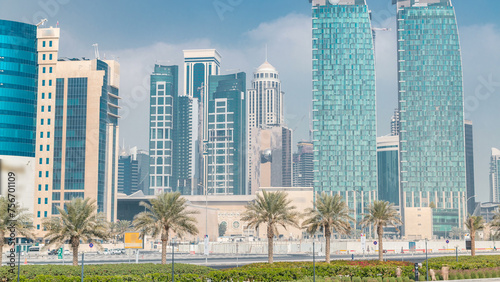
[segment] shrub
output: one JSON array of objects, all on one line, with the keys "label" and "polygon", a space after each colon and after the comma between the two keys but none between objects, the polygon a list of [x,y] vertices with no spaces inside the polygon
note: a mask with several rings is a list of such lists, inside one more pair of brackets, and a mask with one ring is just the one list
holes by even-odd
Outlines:
[{"label": "shrub", "polygon": [[477,279],[478,277],[477,273],[475,272],[471,272],[470,275],[471,279]]},{"label": "shrub", "polygon": [[467,272],[468,273],[464,273],[463,278],[464,279],[471,279],[471,274]]},{"label": "shrub", "polygon": [[362,282],[362,279],[359,277],[353,277],[352,280],[352,282]]},{"label": "shrub", "polygon": [[480,279],[485,278],[485,273],[481,271],[480,270],[477,274],[477,278]]},{"label": "shrub", "polygon": [[457,273],[456,276],[456,280],[460,280],[464,279],[464,274],[460,273]]}]

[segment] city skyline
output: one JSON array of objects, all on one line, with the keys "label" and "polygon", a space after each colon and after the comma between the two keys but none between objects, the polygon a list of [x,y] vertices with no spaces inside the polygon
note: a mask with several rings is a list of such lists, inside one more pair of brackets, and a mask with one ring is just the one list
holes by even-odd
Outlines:
[{"label": "city skyline", "polygon": [[[61,56],[85,55],[91,58],[93,53],[92,43],[99,42],[102,56],[105,51],[109,59],[113,55],[121,59],[123,84],[120,88],[125,101],[129,98],[129,111],[135,113],[128,113],[120,123],[122,140],[128,145],[147,149],[147,138],[140,137],[148,134],[136,134],[136,129],[143,130],[144,119],[147,125],[147,100],[130,100],[132,93],[139,97],[140,90],[145,73],[149,73],[156,60],[172,60],[171,64],[182,65],[182,49],[195,48],[218,48],[225,59],[222,69],[224,74],[230,73],[227,69],[240,68],[248,74],[264,60],[264,44],[269,42],[269,60],[281,73],[284,90],[287,94],[285,109],[285,120],[291,129],[296,129],[294,144],[301,139],[307,139],[309,127],[310,91],[310,81],[309,67],[300,67],[311,53],[306,48],[305,52],[292,44],[291,48],[301,55],[293,68],[285,61],[285,57],[290,55],[290,51],[278,52],[283,49],[271,35],[276,35],[276,30],[301,30],[300,23],[307,23],[310,10],[309,3],[291,4],[277,14],[277,3],[265,4],[269,7],[263,16],[250,20],[251,16],[245,16],[241,29],[224,27],[233,31],[224,36],[202,29],[206,34],[201,41],[197,32],[190,37],[173,36],[171,41],[158,37],[154,40],[146,38],[147,34],[135,37],[132,43],[123,39],[113,43],[102,34],[82,30],[78,25],[84,26],[80,17],[70,21],[65,13],[79,8],[86,9],[83,4],[70,2],[59,7],[59,12],[49,18],[48,26],[55,25],[56,20],[60,18],[62,39]],[[475,126],[476,189],[479,200],[484,201],[489,198],[488,183],[489,160],[491,147],[497,147],[500,142],[499,133],[490,131],[498,117],[494,106],[498,100],[497,94],[500,89],[497,82],[498,65],[490,61],[500,61],[499,55],[491,52],[500,38],[498,30],[498,20],[493,19],[490,11],[481,10],[481,20],[476,7],[468,7],[463,3],[455,3],[464,53],[465,103],[473,101],[469,97],[479,99],[477,107],[466,106],[466,118],[472,120]],[[377,55],[381,58],[377,61],[378,87],[378,137],[390,133],[389,121],[397,101],[397,90],[394,86],[395,78],[395,58],[386,63],[382,59],[389,53],[395,56],[392,38],[395,34],[394,23],[395,7],[388,14],[393,16],[386,21],[373,24],[384,27],[388,26],[393,28],[392,32],[381,32],[377,34]],[[213,20],[209,26],[228,26],[244,13],[252,10],[258,3],[243,1],[224,14],[224,21],[220,18],[212,3],[199,5],[201,11],[204,6]],[[23,5],[21,0],[20,4],[8,2],[0,17],[22,21],[23,17],[29,19],[41,8],[35,5],[17,10],[9,5]],[[387,3],[379,4],[374,1],[367,1],[376,18],[382,17],[380,13],[389,11]],[[237,38],[236,43],[228,44],[226,48],[219,48],[220,44],[225,45],[231,36],[235,36],[235,30],[244,30],[243,35]],[[91,26],[114,30],[116,26],[101,23],[99,19],[93,19]],[[310,43],[310,35],[299,33],[293,36],[304,38],[302,48]],[[481,93],[490,93],[488,98],[474,95],[479,86],[483,86]],[[139,19],[134,19],[134,29],[145,26]],[[243,43],[250,38],[255,40],[250,46],[235,46]],[[124,55],[137,51],[139,56],[132,60]],[[190,25],[179,29],[178,34],[191,30]],[[248,53],[250,58],[245,60],[240,57],[242,53]],[[491,7],[500,5],[492,1],[488,1]],[[138,59],[144,59],[137,67],[130,67],[136,65]],[[144,57],[144,53],[152,51],[152,55]],[[302,29],[307,33],[310,28],[306,26]],[[180,10],[185,4],[176,4]],[[389,75],[382,74],[387,67]],[[479,44],[487,47],[478,49]],[[293,79],[302,75],[303,79]],[[132,103],[136,104],[135,108],[131,108]]]}]

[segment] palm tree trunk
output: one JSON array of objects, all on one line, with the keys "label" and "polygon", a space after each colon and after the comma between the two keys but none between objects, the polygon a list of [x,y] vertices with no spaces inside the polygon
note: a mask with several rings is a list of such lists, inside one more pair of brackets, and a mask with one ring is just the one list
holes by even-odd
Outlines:
[{"label": "palm tree trunk", "polygon": [[475,256],[475,230],[471,230],[471,256]]},{"label": "palm tree trunk", "polygon": [[383,261],[383,238],[382,240],[383,234],[383,227],[380,225],[377,226],[377,231],[379,243],[379,261]]},{"label": "palm tree trunk", "polygon": [[163,230],[161,237],[162,245],[162,264],[166,264],[166,257],[168,241],[168,231]]},{"label": "palm tree trunk", "polygon": [[326,256],[325,261],[326,263],[330,263],[330,253],[331,233],[330,228],[329,226],[325,226],[325,230],[326,248],[325,252]]},{"label": "palm tree trunk", "polygon": [[71,240],[71,244],[73,255],[73,266],[78,266],[78,257],[79,241],[79,237],[73,237]]},{"label": "palm tree trunk", "polygon": [[268,263],[271,264],[273,263],[273,240],[274,234],[272,229],[270,225],[269,224],[267,229],[268,245]]},{"label": "palm tree trunk", "polygon": [[[4,238],[5,234],[4,230],[0,230],[0,251],[3,251],[4,241],[5,241]],[[2,257],[3,257],[0,253],[0,267],[2,264]],[[7,264],[9,260],[7,258]],[[10,252],[9,253],[10,255]]]}]

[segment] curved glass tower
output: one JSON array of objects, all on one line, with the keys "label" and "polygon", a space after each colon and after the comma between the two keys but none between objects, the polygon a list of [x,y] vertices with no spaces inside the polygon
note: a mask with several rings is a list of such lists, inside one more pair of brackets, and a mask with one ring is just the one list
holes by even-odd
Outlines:
[{"label": "curved glass tower", "polygon": [[37,53],[36,26],[18,22],[0,20],[0,155],[30,157],[35,157],[35,144],[36,104],[37,82]]},{"label": "curved glass tower", "polygon": [[342,195],[354,213],[355,217],[358,221],[370,203],[377,198],[376,107],[374,47],[369,8],[364,0],[340,0],[334,1],[312,0],[313,34],[313,132],[314,154],[314,188],[316,192],[325,192]]},{"label": "curved glass tower", "polygon": [[466,213],[466,169],[463,96],[461,54],[458,30],[455,12],[450,0],[399,0],[397,4],[398,12],[398,54],[400,129],[400,181],[402,205],[405,213],[414,208],[433,208],[433,234],[445,238],[452,227],[462,227]]}]

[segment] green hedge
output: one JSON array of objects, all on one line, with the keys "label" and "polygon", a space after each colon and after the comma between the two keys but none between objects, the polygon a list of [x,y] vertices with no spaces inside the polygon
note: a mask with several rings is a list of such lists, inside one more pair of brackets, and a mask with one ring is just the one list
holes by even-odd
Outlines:
[{"label": "green hedge", "polygon": [[[137,282],[168,281],[172,281],[170,275],[163,273],[161,274],[150,274],[143,276],[134,275],[112,276],[100,276],[96,275],[86,276],[84,279],[85,282],[117,282],[132,281]],[[69,277],[65,276],[40,275],[36,277],[31,279],[22,276],[20,281],[27,282],[80,282],[81,278],[78,276],[73,276]],[[183,274],[181,275],[175,275],[175,281],[180,282],[204,282],[200,275],[194,274]]]},{"label": "green hedge", "polygon": [[[494,256],[482,256],[458,256],[458,263],[455,256],[434,258],[429,259],[429,268],[432,269],[440,270],[442,266],[446,265],[452,270],[471,270],[485,268],[491,268],[500,267],[500,256],[492,255]],[[425,269],[426,265],[424,261],[422,269]]]},{"label": "green hedge", "polygon": [[[84,272],[85,277],[90,276],[119,276],[123,275],[138,276],[143,276],[154,273],[161,274],[171,274],[172,269],[171,264],[164,265],[158,264],[104,264],[100,265],[85,265]],[[80,277],[81,273],[81,266],[59,265],[23,265],[21,268],[20,274],[28,279],[34,279],[34,278],[42,275],[57,276],[75,276]],[[175,274],[191,274],[199,276],[203,276],[214,270],[214,269],[208,267],[188,264],[174,264]],[[10,277],[13,275],[8,273],[10,267],[6,266],[0,267],[0,278],[5,277]],[[15,272],[17,275],[17,266]]]},{"label": "green hedge", "polygon": [[[210,272],[208,276],[213,282],[234,281],[292,281],[304,279],[313,276],[313,266],[312,262],[277,262],[272,264],[260,263],[247,265],[239,268]],[[322,262],[316,264],[316,277],[345,277],[383,278],[396,277],[396,268],[401,267],[403,277],[414,278],[413,268],[413,264],[409,263],[395,262],[361,261],[334,261],[329,264]]]}]

